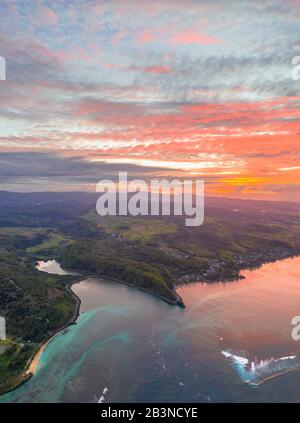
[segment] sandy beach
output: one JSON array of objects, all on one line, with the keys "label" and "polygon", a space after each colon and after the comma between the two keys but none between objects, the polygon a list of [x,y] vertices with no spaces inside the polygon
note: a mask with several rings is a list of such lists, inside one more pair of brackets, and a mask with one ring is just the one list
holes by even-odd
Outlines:
[{"label": "sandy beach", "polygon": [[32,358],[28,363],[25,374],[31,374],[33,375],[36,371],[41,357],[49,342],[59,333],[63,330],[65,329],[72,324],[75,323],[79,315],[81,302],[80,298],[73,292],[71,288],[74,283],[78,283],[79,281],[80,280],[75,280],[70,283],[66,288],[72,295],[74,298],[76,302],[73,314],[71,318],[67,324],[57,330],[44,342],[43,342],[38,350]]},{"label": "sandy beach", "polygon": [[33,374],[36,372],[39,361],[43,352],[48,344],[50,340],[50,339],[44,343],[39,349],[37,353],[35,354],[33,358],[30,362],[26,370],[26,374]]}]

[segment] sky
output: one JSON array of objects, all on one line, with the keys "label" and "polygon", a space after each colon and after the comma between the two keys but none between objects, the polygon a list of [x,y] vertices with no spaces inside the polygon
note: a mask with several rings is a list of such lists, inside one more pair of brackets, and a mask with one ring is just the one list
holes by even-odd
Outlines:
[{"label": "sky", "polygon": [[0,0],[0,55],[6,60],[6,81],[0,80],[0,189],[13,191],[80,190],[93,191],[98,180],[116,177],[119,171],[128,171],[129,177],[149,179],[155,177],[205,180],[207,195],[254,199],[300,201],[300,80],[293,79],[292,57],[300,56],[300,0],[177,0],[75,0],[37,1]]}]

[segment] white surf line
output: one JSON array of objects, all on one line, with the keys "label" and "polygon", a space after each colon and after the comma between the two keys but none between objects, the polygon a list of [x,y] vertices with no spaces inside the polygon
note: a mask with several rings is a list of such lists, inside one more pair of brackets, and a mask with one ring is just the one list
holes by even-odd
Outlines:
[{"label": "white surf line", "polygon": [[98,403],[103,403],[105,399],[105,394],[110,390],[106,387],[105,386],[101,396],[100,397],[98,401]]}]

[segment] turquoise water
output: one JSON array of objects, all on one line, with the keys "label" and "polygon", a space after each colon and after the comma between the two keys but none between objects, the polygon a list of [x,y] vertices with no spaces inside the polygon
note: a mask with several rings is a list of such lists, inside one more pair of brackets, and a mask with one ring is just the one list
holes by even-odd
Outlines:
[{"label": "turquoise water", "polygon": [[187,306],[186,310],[171,306],[152,296],[129,287],[103,280],[88,279],[74,285],[73,289],[82,300],[81,312],[78,322],[52,339],[41,356],[37,371],[31,380],[14,391],[1,397],[2,402],[125,402],[151,401],[196,402],[282,401],[286,402],[300,401],[299,381],[300,355],[300,343],[291,338],[291,319],[300,313],[300,257],[267,265],[258,270],[244,272],[245,280],[222,284],[194,284],[178,289]]}]

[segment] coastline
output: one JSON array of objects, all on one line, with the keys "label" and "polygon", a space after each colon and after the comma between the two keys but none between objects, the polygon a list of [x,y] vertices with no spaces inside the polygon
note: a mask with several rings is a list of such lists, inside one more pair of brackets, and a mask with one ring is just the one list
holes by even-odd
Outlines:
[{"label": "coastline", "polygon": [[112,281],[118,283],[143,291],[150,294],[159,299],[171,305],[178,306],[184,308],[185,308],[185,305],[182,298],[176,291],[176,286],[173,286],[173,293],[176,299],[172,300],[152,291],[146,288],[140,287],[130,283],[118,279],[112,278],[108,276],[98,276],[97,274],[93,274],[93,276],[91,277],[107,279]]},{"label": "coastline", "polygon": [[[41,356],[51,339],[60,332],[76,322],[80,312],[81,300],[72,289],[72,284],[84,281],[81,276],[68,283],[65,288],[73,297],[75,300],[75,306],[73,314],[69,322],[54,332],[44,341],[40,345],[37,351],[29,361],[26,367],[25,374],[29,376],[29,378],[36,372]],[[185,305],[182,298],[176,291],[176,286],[173,286],[174,294],[176,295],[177,299],[173,301],[145,288],[139,287],[128,282],[106,276],[101,276],[93,273],[85,276],[85,277],[100,278],[107,279],[117,283],[138,289],[152,295],[157,298],[171,305],[177,305],[185,309]],[[274,260],[270,260],[255,266],[250,266],[246,268],[242,268],[239,272],[246,270],[252,270],[257,269],[269,263],[274,263]],[[177,286],[204,282],[208,283],[223,282],[230,282],[233,280],[222,281],[218,280],[214,281],[196,280],[186,283],[181,284]],[[278,258],[278,261],[290,259],[299,256],[296,254],[286,257]],[[240,275],[240,276],[237,280],[242,280],[244,276]],[[18,385],[12,389],[16,389],[19,385]]]},{"label": "coastline", "polygon": [[257,387],[261,386],[261,385],[269,382],[272,380],[281,376],[283,376],[293,372],[300,371],[300,369],[298,368],[290,368],[292,369],[288,369],[276,374],[270,376],[266,378],[260,382],[254,383],[248,383],[251,385],[255,387]]},{"label": "coastline", "polygon": [[[56,330],[44,341],[39,345],[38,349],[28,362],[26,366],[25,374],[27,378],[23,383],[29,380],[36,372],[42,355],[47,346],[52,339],[62,331],[70,326],[76,322],[79,316],[80,312],[81,300],[75,293],[72,289],[72,284],[83,282],[87,277],[91,277],[96,279],[100,277],[95,274],[91,274],[89,275],[85,275],[85,279],[79,278],[72,281],[67,284],[65,288],[73,297],[75,300],[75,306],[73,314],[69,321],[64,325]],[[176,291],[175,287],[173,287],[176,299],[173,301],[151,291],[146,289],[147,288],[138,287],[132,284],[116,279],[105,276],[103,279],[107,279],[130,287],[135,288],[148,293],[154,296],[171,305],[177,305],[185,309],[184,303],[181,297]],[[16,389],[21,385],[19,384],[10,390],[11,391]],[[10,391],[8,391],[0,395],[4,394]]]},{"label": "coastline", "polygon": [[[69,282],[66,286],[65,289],[71,294],[75,301],[75,307],[72,316],[66,324],[56,330],[45,340],[41,343],[36,351],[28,362],[25,371],[23,375],[26,376],[26,380],[5,392],[1,393],[1,396],[16,389],[24,383],[28,381],[36,372],[42,355],[47,346],[52,339],[62,331],[70,326],[76,322],[79,316],[80,312],[81,300],[75,293],[72,289],[72,285],[76,283],[80,283],[89,277],[96,278],[100,277],[96,274],[88,274],[84,276],[84,280],[81,275],[81,277]],[[132,284],[116,279],[105,276],[103,278],[108,280],[135,288],[148,293],[154,296],[171,305],[178,305],[183,308],[185,307],[182,299],[174,287],[174,292],[176,295],[176,300],[173,301],[157,294],[154,292],[141,287],[138,287]]]},{"label": "coastline", "polygon": [[22,374],[20,374],[21,380],[16,385],[5,391],[0,393],[0,397],[19,388],[22,385],[28,381],[36,373],[38,365],[40,361],[41,356],[48,344],[55,336],[68,327],[76,322],[79,316],[80,312],[81,299],[73,292],[71,288],[74,283],[78,283],[84,280],[81,275],[80,279],[79,277],[69,282],[64,288],[71,294],[75,301],[75,305],[72,316],[66,324],[52,332],[43,342],[39,345],[37,350],[28,361]]},{"label": "coastline", "polygon": [[83,280],[82,277],[69,282],[66,286],[65,289],[71,294],[75,301],[75,305],[72,316],[66,324],[56,330],[44,341],[39,345],[38,349],[28,362],[26,366],[25,374],[31,377],[36,371],[42,354],[50,341],[60,332],[76,322],[79,316],[80,312],[81,299],[77,296],[71,288],[74,283],[78,283]]},{"label": "coastline", "polygon": [[[74,292],[71,288],[73,284],[86,280],[81,277],[68,283],[65,288],[73,297],[76,303],[72,318],[62,327],[58,329],[46,340],[42,343],[27,365],[25,374],[31,377],[36,371],[42,354],[46,347],[53,337],[69,326],[75,323],[80,313],[81,300]],[[145,288],[134,285],[124,281],[106,276],[99,276],[93,273],[88,274],[84,277],[100,278],[107,279],[145,292],[171,305],[177,305],[183,308],[186,307],[180,295],[176,291],[176,286],[172,286],[177,299],[173,301]],[[231,279],[229,280],[219,280],[213,281],[197,280],[182,284],[177,286],[182,286],[195,283],[228,283],[234,280]],[[264,262],[259,265],[241,269],[240,271],[247,270],[251,271],[262,267],[265,265],[273,263],[273,259],[268,261]],[[300,255],[294,254],[287,257],[283,257],[274,261],[281,261],[297,257]],[[234,279],[237,281],[244,279],[242,274],[238,279]],[[19,385],[14,388],[15,390]]]},{"label": "coastline", "polygon": [[[181,297],[176,291],[176,287],[196,283],[218,283],[222,282],[225,283],[233,280],[224,281],[220,280],[207,281],[203,280],[197,280],[173,286],[174,293],[176,296],[176,300],[171,300],[145,288],[139,287],[129,283],[113,278],[106,276],[102,276],[92,273],[81,275],[68,283],[64,288],[71,294],[75,301],[75,305],[73,313],[71,317],[67,323],[50,334],[46,340],[41,343],[36,351],[27,363],[24,373],[22,374],[23,378],[21,382],[17,383],[14,387],[0,394],[0,396],[4,395],[9,392],[16,390],[20,386],[25,383],[34,375],[37,370],[41,356],[50,341],[63,330],[76,322],[80,313],[81,300],[72,289],[72,284],[83,282],[87,277],[96,278],[101,278],[111,280],[111,281],[132,287],[148,293],[171,305],[177,305],[185,309],[184,303]],[[263,266],[278,261],[282,261],[295,258],[300,256],[299,252],[283,257],[279,258],[276,260],[269,260],[258,265],[246,267],[240,270],[253,270],[258,269]],[[260,383],[263,383],[272,378],[271,377]],[[236,279],[237,282],[244,277],[239,277],[241,278]]]}]

